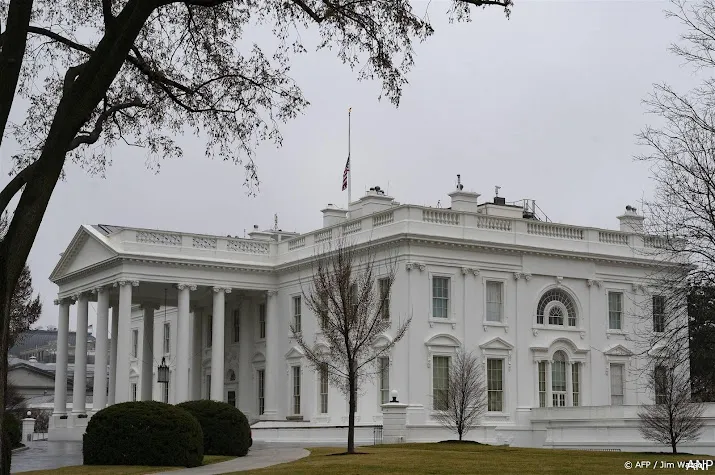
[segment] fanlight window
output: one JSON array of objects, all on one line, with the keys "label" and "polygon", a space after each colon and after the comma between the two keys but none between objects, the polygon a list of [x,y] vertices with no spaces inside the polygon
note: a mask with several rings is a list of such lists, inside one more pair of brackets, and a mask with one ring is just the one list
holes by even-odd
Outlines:
[{"label": "fanlight window", "polygon": [[576,307],[571,297],[563,289],[551,289],[543,294],[537,306],[537,324],[544,324],[545,315],[548,316],[548,325],[565,325],[565,323],[569,326],[575,327],[577,319]]}]

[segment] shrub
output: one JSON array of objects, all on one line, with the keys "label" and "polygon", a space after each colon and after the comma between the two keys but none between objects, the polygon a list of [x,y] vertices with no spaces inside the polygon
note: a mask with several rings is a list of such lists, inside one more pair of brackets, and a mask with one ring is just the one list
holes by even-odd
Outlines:
[{"label": "shrub", "polygon": [[116,404],[99,411],[89,421],[83,440],[84,465],[136,465],[159,466],[183,466],[190,467],[201,466],[203,459],[203,436],[200,424],[190,413],[178,407],[154,401],[141,401]]},{"label": "shrub", "polygon": [[5,412],[5,424],[4,426],[7,437],[10,444],[11,448],[16,448],[21,446],[22,436],[22,432],[21,423],[18,417],[14,414],[10,412]]},{"label": "shrub", "polygon": [[242,412],[233,406],[226,403],[207,400],[197,400],[179,404],[178,406],[187,410],[200,422],[203,433],[204,447],[204,453],[208,455],[223,455],[246,456],[251,443],[251,433],[247,418]]}]

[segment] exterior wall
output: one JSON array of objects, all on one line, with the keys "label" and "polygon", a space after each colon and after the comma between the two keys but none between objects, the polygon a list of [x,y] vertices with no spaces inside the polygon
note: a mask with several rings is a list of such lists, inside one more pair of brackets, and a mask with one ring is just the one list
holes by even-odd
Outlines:
[{"label": "exterior wall", "polygon": [[25,398],[54,393],[54,378],[42,375],[24,368],[16,368],[8,372],[8,382],[14,385],[20,395]]}]

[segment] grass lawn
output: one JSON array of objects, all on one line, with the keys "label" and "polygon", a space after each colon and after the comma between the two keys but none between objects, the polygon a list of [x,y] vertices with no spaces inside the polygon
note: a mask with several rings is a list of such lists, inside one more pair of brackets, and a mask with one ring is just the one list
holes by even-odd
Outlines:
[{"label": "grass lawn", "polygon": [[[332,475],[351,474],[428,474],[521,475],[525,474],[598,475],[624,474],[633,471],[637,473],[644,469],[635,468],[635,463],[640,460],[652,462],[648,469],[653,470],[653,462],[658,461],[657,474],[683,473],[684,468],[660,469],[660,461],[673,462],[679,460],[712,459],[706,456],[603,452],[516,448],[470,444],[435,443],[431,444],[407,444],[374,446],[357,448],[365,455],[330,455],[344,452],[344,448],[322,448],[310,449],[312,455],[294,462],[258,470],[236,473],[236,475],[301,474],[328,474]],[[624,465],[628,460],[634,464],[632,470],[625,470]]]},{"label": "grass lawn", "polygon": [[[159,467],[137,466],[71,466],[58,469],[20,472],[17,472],[24,475],[124,475],[142,475],[156,473],[164,471],[170,471],[182,469],[186,467]],[[227,461],[236,458],[233,456],[205,455],[203,461],[203,465],[207,465]]]}]

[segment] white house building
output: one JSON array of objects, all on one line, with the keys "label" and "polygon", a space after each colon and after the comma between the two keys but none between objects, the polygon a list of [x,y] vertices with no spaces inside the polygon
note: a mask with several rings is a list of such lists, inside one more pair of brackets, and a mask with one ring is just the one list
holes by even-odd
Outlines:
[{"label": "white house building", "polygon": [[[357,243],[390,244],[399,264],[389,300],[389,318],[396,321],[413,316],[407,336],[395,346],[374,383],[361,388],[357,406],[358,442],[372,440],[372,426],[382,424],[382,405],[395,388],[406,407],[408,441],[438,440],[450,437],[433,419],[433,394],[444,386],[450,358],[460,346],[481,355],[488,386],[489,407],[480,424],[468,436],[478,440],[528,446],[640,449],[652,446],[637,434],[637,406],[653,402],[630,339],[637,307],[654,298],[642,284],[656,263],[641,250],[657,246],[659,239],[641,234],[643,218],[630,208],[620,217],[620,230],[595,229],[537,220],[532,202],[510,205],[502,198],[479,204],[477,194],[459,188],[450,194],[451,208],[437,208],[400,204],[376,187],[350,206],[349,213],[330,205],[323,211],[323,228],[305,234],[255,229],[248,239],[102,225],[82,225],[52,273],[51,280],[59,286],[57,381],[65,380],[69,311],[76,307],[79,343],[86,328],[88,301],[97,301],[96,366],[109,365],[109,380],[94,378],[94,402],[89,408],[80,389],[67,405],[65,385],[57,384],[50,439],[79,439],[92,413],[116,402],[153,399],[174,403],[206,397],[235,404],[254,421],[253,437],[259,440],[342,440],[349,410],[345,398],[307,364],[291,335],[291,321],[321,344],[316,323],[300,295],[311,278],[311,262],[322,245],[342,235]],[[692,450],[701,453],[712,450],[715,424],[708,408],[708,430]],[[164,358],[170,369],[170,384],[157,384],[157,367]],[[77,357],[74,381],[85,379],[85,364]],[[111,329],[111,349],[106,337]]]}]

